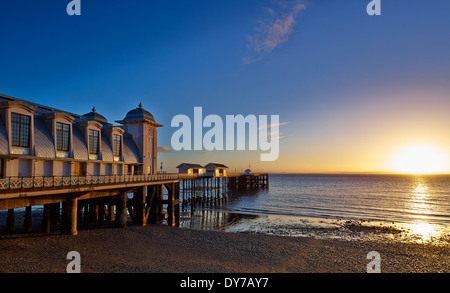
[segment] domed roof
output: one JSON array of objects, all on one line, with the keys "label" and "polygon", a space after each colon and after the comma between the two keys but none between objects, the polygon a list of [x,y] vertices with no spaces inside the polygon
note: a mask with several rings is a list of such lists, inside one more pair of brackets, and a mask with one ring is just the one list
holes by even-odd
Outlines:
[{"label": "domed roof", "polygon": [[89,120],[95,120],[102,123],[108,123],[107,119],[103,116],[97,113],[95,107],[93,107],[92,112],[84,114],[83,116]]},{"label": "domed roof", "polygon": [[141,102],[137,108],[128,112],[125,118],[125,119],[122,120],[122,122],[141,121],[150,121],[155,122],[153,115],[149,112],[143,108]]}]

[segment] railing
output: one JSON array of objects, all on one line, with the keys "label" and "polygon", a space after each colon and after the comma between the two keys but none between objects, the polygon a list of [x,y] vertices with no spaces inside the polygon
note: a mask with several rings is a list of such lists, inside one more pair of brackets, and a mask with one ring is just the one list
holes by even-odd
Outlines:
[{"label": "railing", "polygon": [[58,176],[46,177],[42,176],[24,177],[9,177],[0,179],[0,190],[21,189],[41,188],[64,187],[76,186],[95,185],[107,184],[126,183],[145,182],[154,181],[179,180],[179,174],[158,174],[156,175],[113,175],[109,176],[107,175],[69,176]]}]

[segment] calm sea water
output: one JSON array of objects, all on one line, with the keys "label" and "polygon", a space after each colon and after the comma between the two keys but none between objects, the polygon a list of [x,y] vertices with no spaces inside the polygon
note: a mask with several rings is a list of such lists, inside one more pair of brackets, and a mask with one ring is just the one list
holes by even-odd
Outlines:
[{"label": "calm sea water", "polygon": [[[197,207],[189,213],[184,226],[205,229],[221,229],[229,231],[250,232],[259,232],[294,236],[311,234],[311,231],[330,231],[330,229],[316,229],[320,228],[332,228],[336,231],[345,231],[338,228],[355,228],[348,231],[382,232],[404,232],[423,240],[441,236],[450,232],[450,175],[429,175],[425,176],[411,175],[270,175],[270,188],[266,190],[235,192],[229,194],[227,202],[221,205]],[[384,229],[363,229],[368,223]],[[389,230],[386,225],[397,228]]]}]

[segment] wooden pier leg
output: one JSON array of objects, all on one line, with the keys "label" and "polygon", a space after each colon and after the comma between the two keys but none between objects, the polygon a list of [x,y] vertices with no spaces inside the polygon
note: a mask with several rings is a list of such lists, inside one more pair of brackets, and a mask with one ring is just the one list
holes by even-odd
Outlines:
[{"label": "wooden pier leg", "polygon": [[46,233],[50,233],[50,227],[51,229],[50,222],[50,205],[45,203],[43,211],[42,224],[42,232]]},{"label": "wooden pier leg", "polygon": [[128,197],[126,192],[121,192],[118,197],[117,200],[116,213],[116,225],[117,227],[126,228],[127,224],[127,203]]},{"label": "wooden pier leg", "polygon": [[155,188],[155,193],[151,201],[150,205],[149,222],[152,224],[159,224],[162,211],[162,206],[163,190],[164,186],[162,185],[154,185],[153,188]]},{"label": "wooden pier leg", "polygon": [[146,187],[139,187],[137,191],[134,194],[133,200],[134,204],[134,210],[136,222],[137,225],[142,226],[146,226],[145,216],[145,211],[146,191]]},{"label": "wooden pier leg", "polygon": [[32,208],[31,206],[27,206],[25,210],[24,227],[24,231],[25,233],[29,233],[32,232]]},{"label": "wooden pier leg", "polygon": [[7,232],[10,233],[14,233],[15,229],[14,209],[8,209],[8,213],[6,223]]},{"label": "wooden pier leg", "polygon": [[61,232],[63,233],[61,234],[72,235],[77,235],[77,215],[78,207],[77,209],[78,204],[77,203],[78,201],[76,197],[70,197],[63,202],[62,228]]},{"label": "wooden pier leg", "polygon": [[174,184],[170,184],[170,188],[168,188],[169,193],[168,196],[168,205],[167,209],[168,213],[168,225],[171,226],[175,227],[179,226],[180,218],[180,192],[178,184],[172,183]]},{"label": "wooden pier leg", "polygon": [[108,213],[107,220],[111,222],[115,221],[114,209],[114,205],[112,204],[108,204]]}]

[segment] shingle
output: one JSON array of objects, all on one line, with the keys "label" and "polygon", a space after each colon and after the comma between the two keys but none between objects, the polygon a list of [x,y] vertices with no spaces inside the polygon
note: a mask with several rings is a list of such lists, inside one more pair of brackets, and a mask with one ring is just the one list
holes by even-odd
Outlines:
[{"label": "shingle", "polygon": [[132,135],[124,135],[123,138],[123,154],[124,162],[127,163],[136,163],[140,162],[140,158],[139,151],[134,141],[131,136]]},{"label": "shingle", "polygon": [[73,149],[74,159],[81,160],[88,160],[89,156],[88,155],[88,149],[84,138],[82,134],[78,128],[77,127],[73,127]]},{"label": "shingle", "polygon": [[203,168],[200,164],[184,163],[180,164],[180,165],[175,168],[177,168],[181,167],[183,165],[187,167],[188,168]]},{"label": "shingle", "polygon": [[9,147],[8,140],[5,128],[2,119],[0,119],[0,154],[8,154],[9,152]]},{"label": "shingle", "polygon": [[50,158],[55,158],[56,154],[55,153],[55,145],[52,137],[49,131],[47,126],[43,120],[36,118],[34,120],[34,126],[35,132],[34,130],[35,140],[35,154],[37,157]]},{"label": "shingle", "polygon": [[102,160],[104,161],[113,162],[113,155],[112,148],[111,148],[109,140],[108,140],[106,135],[102,133],[101,138],[102,143],[101,144]]}]

